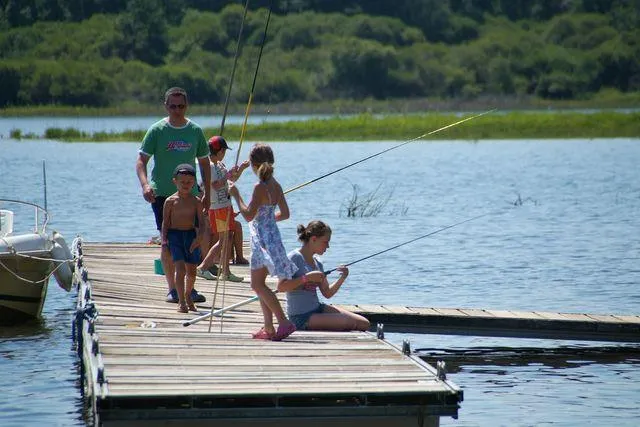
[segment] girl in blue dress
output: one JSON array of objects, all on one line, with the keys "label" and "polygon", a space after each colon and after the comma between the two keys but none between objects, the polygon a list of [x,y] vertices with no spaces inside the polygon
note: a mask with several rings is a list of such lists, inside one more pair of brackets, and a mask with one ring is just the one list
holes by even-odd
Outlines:
[{"label": "girl in blue dress", "polygon": [[[282,188],[273,176],[274,155],[270,146],[262,144],[257,144],[252,147],[250,154],[251,167],[260,180],[255,184],[249,205],[245,204],[236,187],[230,184],[229,194],[236,199],[239,211],[249,223],[251,252],[250,266],[251,272],[251,286],[259,297],[264,319],[264,325],[260,330],[253,334],[254,338],[261,339],[282,340],[295,331],[296,327],[285,315],[279,301],[274,293],[266,284],[266,278],[268,274],[279,277],[279,287],[291,280],[298,267],[288,259],[276,222],[289,219],[289,209]],[[273,319],[274,314],[278,322],[278,329],[274,330]]]}]

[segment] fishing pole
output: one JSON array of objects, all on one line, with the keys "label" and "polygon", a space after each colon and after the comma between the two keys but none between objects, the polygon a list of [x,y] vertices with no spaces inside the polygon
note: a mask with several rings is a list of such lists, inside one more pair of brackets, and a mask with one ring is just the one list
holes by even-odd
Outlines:
[{"label": "fishing pole", "polygon": [[[243,13],[243,16],[239,30],[234,56],[234,60],[231,73],[225,101],[223,113],[220,128],[220,136],[224,135],[223,134],[230,101],[231,92],[235,76],[239,54],[239,48],[241,43],[244,25],[248,10],[249,0],[246,0]],[[219,273],[216,278],[216,282],[213,299],[213,305],[215,305],[219,284]],[[226,250],[227,242],[223,240],[223,254]],[[227,219],[228,224],[230,220],[230,214]],[[211,328],[211,322],[209,328],[209,333]]]},{"label": "fishing pole", "polygon": [[[273,0],[271,0],[269,6],[258,57],[246,109],[238,147],[235,160],[235,166],[238,165],[240,153],[246,130],[247,123],[254,93],[261,60],[263,53],[264,46],[266,42],[267,35],[273,4]],[[216,284],[212,304],[212,308],[215,307],[215,303],[217,296],[220,273],[220,270],[216,280]],[[226,254],[227,248],[230,239],[228,238],[223,240],[222,245],[222,254]],[[211,315],[209,325],[208,332],[211,332],[213,315],[212,317]],[[231,211],[229,211],[227,217],[227,223],[229,223],[231,218]],[[224,284],[227,280],[223,280],[223,300],[222,304],[224,305]],[[248,0],[246,1],[245,8],[245,15],[248,5]],[[238,45],[240,41],[240,34],[239,36]]]},{"label": "fishing pole", "polygon": [[[489,215],[494,212],[487,212],[440,228],[436,230],[412,239],[375,253],[345,264],[346,267],[363,261],[401,247],[452,228],[478,219]],[[183,322],[183,326],[186,327],[196,323],[207,318],[212,318],[225,312],[259,300],[259,296],[255,296],[226,307],[210,312],[187,321]],[[338,269],[334,268],[323,273],[327,276]],[[275,291],[276,294],[279,291]]]},{"label": "fishing pole", "polygon": [[255,89],[257,77],[262,56],[263,52],[264,46],[266,42],[267,33],[271,16],[274,0],[271,0],[269,4],[268,13],[264,29],[260,48],[257,62],[252,84],[246,109],[239,142],[239,146],[236,155],[235,163],[237,166],[239,159],[240,153],[242,145],[246,131],[246,127],[249,114],[251,107]]},{"label": "fishing pole", "polygon": [[223,135],[225,123],[229,105],[231,92],[233,84],[239,56],[239,47],[241,43],[244,25],[246,18],[249,4],[249,0],[246,0],[243,13],[243,17],[241,23],[235,50],[234,59],[229,83],[225,100],[222,119],[220,129],[220,136]]},{"label": "fishing pole", "polygon": [[[382,254],[406,245],[422,239],[436,234],[446,230],[457,226],[489,215],[492,212],[487,212],[480,215],[470,218],[464,220],[441,228],[431,232],[412,239],[375,253],[364,257],[346,264],[344,266],[349,266]],[[329,275],[338,268],[334,268],[325,272],[325,276]]]},{"label": "fishing pole", "polygon": [[284,191],[284,194],[286,194],[334,174],[343,170],[390,151],[401,147],[412,142],[414,142],[423,138],[437,133],[471,120],[491,113],[498,109],[493,109],[488,111],[472,116],[463,119],[426,133],[408,140],[395,146],[386,149],[357,161],[330,172]]}]

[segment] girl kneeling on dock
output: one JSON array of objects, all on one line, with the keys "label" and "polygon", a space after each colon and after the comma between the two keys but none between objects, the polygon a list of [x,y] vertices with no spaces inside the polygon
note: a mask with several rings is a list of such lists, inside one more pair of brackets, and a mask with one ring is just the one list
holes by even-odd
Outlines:
[{"label": "girl kneeling on dock", "polygon": [[[288,320],[274,292],[266,286],[266,278],[268,273],[278,277],[280,281],[279,285],[290,281],[297,268],[288,258],[276,222],[289,218],[289,209],[282,188],[273,176],[274,166],[274,158],[272,150],[268,145],[257,144],[252,147],[250,154],[250,163],[255,174],[259,177],[259,181],[255,184],[251,200],[247,206],[239,194],[237,187],[230,183],[229,194],[236,199],[239,211],[249,223],[251,252],[250,266],[251,272],[251,286],[259,297],[264,319],[264,326],[252,336],[257,339],[265,339],[278,340],[284,339],[296,330],[294,324]],[[274,314],[278,321],[278,330],[274,330],[273,321]]]},{"label": "girl kneeling on dock", "polygon": [[321,221],[312,221],[306,227],[299,224],[297,228],[298,238],[303,244],[302,248],[291,251],[288,255],[289,259],[297,265],[298,269],[292,280],[278,285],[278,290],[287,292],[287,314],[298,330],[314,330],[345,331],[356,330],[365,331],[369,329],[370,325],[369,321],[360,315],[318,302],[317,287],[325,298],[330,298],[335,295],[347,277],[349,272],[347,267],[343,265],[336,268],[342,275],[330,285],[325,275],[322,264],[315,255],[321,255],[328,249],[331,236],[331,228]]}]

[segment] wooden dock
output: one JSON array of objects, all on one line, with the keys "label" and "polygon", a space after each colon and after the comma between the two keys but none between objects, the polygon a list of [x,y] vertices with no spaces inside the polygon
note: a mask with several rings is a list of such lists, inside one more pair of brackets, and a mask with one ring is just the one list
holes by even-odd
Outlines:
[{"label": "wooden dock", "polygon": [[636,315],[587,314],[581,313],[560,313],[540,311],[526,311],[453,308],[434,308],[376,305],[338,305],[343,308],[363,315],[373,324],[382,323],[386,332],[395,332],[504,337],[557,339],[568,340],[622,342],[640,342],[640,316]]},{"label": "wooden dock", "polygon": [[[246,305],[213,320],[212,332],[208,332],[209,321],[203,321],[186,328],[181,323],[198,314],[179,314],[176,304],[165,303],[166,287],[164,277],[154,274],[153,265],[160,248],[144,244],[83,244],[75,273],[78,297],[74,335],[82,362],[82,382],[94,425],[208,425],[215,419],[215,425],[308,426],[324,425],[329,419],[332,426],[437,426],[442,415],[456,417],[464,394],[456,385],[447,380],[443,370],[437,370],[410,353],[397,348],[367,332],[340,333],[299,331],[280,343],[251,339],[250,332],[259,328],[262,319],[258,304]],[[225,284],[224,294],[219,288],[215,309],[227,306],[253,296],[249,282]],[[209,301],[198,305],[202,313],[210,311],[215,282],[197,278],[196,287]],[[248,278],[248,268],[232,266],[234,273]]]}]

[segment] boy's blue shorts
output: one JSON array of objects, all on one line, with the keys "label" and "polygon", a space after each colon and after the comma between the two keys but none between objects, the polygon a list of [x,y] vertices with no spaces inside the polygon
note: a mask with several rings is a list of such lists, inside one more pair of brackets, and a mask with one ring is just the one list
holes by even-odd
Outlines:
[{"label": "boy's blue shorts", "polygon": [[167,233],[167,238],[170,252],[174,262],[181,261],[190,264],[199,264],[201,260],[201,254],[199,246],[192,252],[189,251],[190,247],[196,236],[196,232],[194,229],[188,230],[183,230],[169,229]]}]

